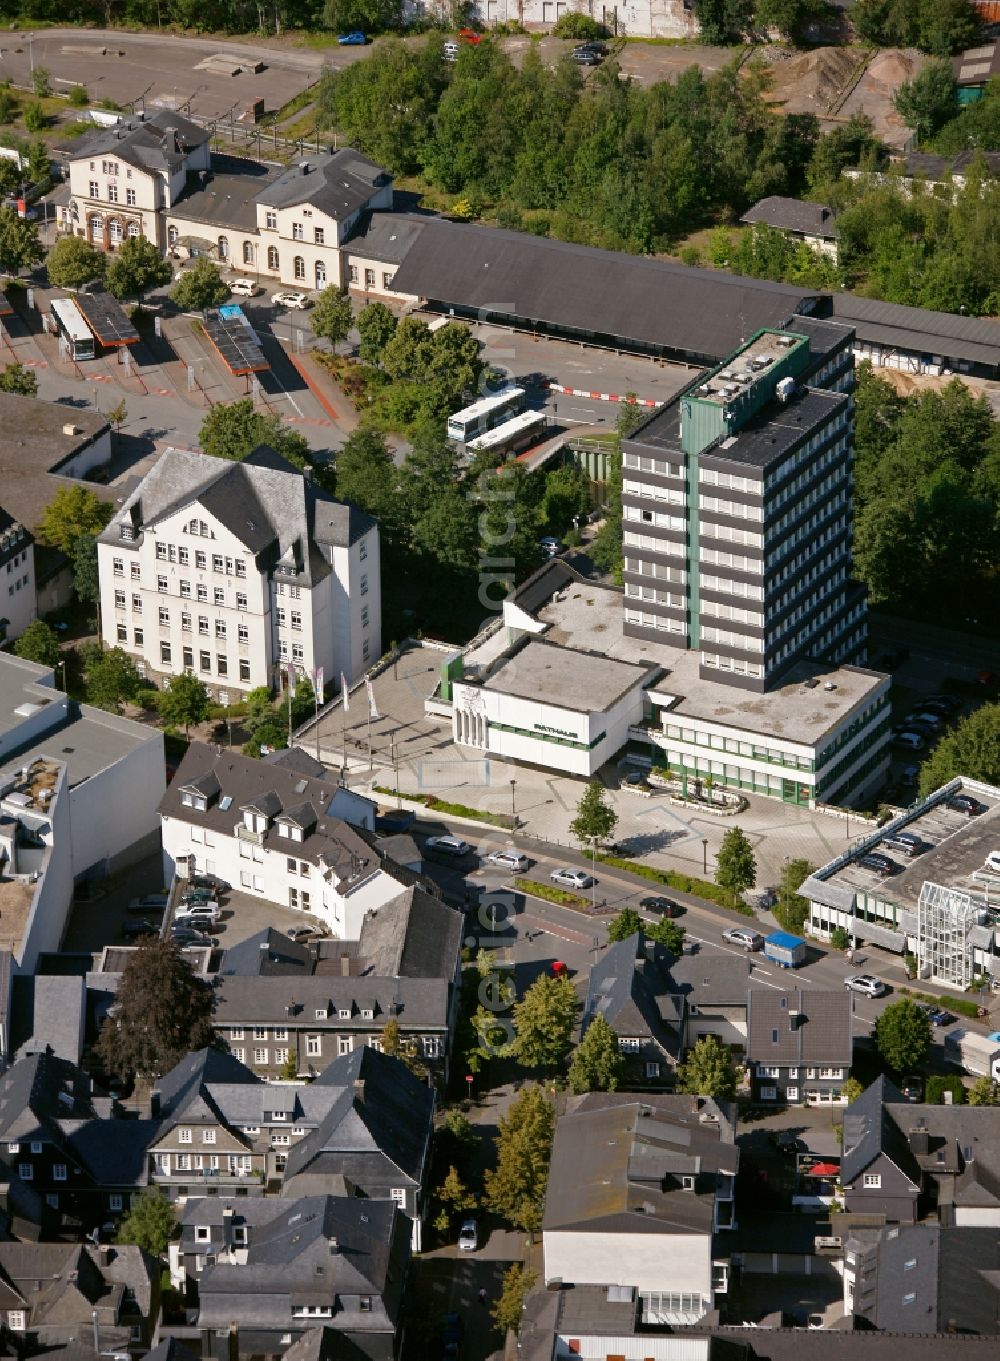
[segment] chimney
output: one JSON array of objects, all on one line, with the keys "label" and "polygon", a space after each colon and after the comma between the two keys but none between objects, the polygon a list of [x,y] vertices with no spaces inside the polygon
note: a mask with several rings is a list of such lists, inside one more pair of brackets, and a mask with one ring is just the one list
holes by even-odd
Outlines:
[{"label": "chimney", "polygon": [[350,954],[346,951],[341,954],[340,960],[341,972],[342,977],[350,977]]},{"label": "chimney", "polygon": [[910,1148],[914,1155],[921,1156],[927,1156],[929,1153],[929,1132],[925,1129],[915,1129],[910,1131],[909,1140]]},{"label": "chimney", "polygon": [[359,1103],[363,1103],[365,1098],[365,1079],[356,1079],[353,1085],[355,1098]]},{"label": "chimney", "polygon": [[224,1221],[231,1222],[234,1216],[234,1210],[232,1206],[225,1206],[223,1212],[223,1217]]}]

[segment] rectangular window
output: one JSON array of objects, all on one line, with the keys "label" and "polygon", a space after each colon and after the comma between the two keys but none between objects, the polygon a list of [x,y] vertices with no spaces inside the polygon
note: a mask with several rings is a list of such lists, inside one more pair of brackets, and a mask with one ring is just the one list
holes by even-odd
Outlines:
[{"label": "rectangular window", "polygon": [[199,667],[202,672],[211,672],[211,654],[207,651],[201,651],[199,654]]},{"label": "rectangular window", "polygon": [[297,222],[292,224],[292,238],[299,241],[304,240],[303,225]]},{"label": "rectangular window", "polygon": [[290,615],[291,619],[291,628],[294,630],[301,630],[302,624],[302,619],[301,612],[292,610]]},{"label": "rectangular window", "polygon": [[26,1328],[26,1311],[19,1310],[8,1311],[6,1316],[9,1328],[14,1331],[24,1331]]},{"label": "rectangular window", "polygon": [[143,646],[144,638],[143,629],[138,627],[133,630],[134,644],[139,647]]},{"label": "rectangular window", "polygon": [[362,628],[369,628],[369,610],[367,606],[362,608],[361,616]]},{"label": "rectangular window", "polygon": [[244,611],[248,610],[248,598],[245,593],[237,592],[236,595],[236,606],[237,610]]},{"label": "rectangular window", "polygon": [[212,559],[212,570],[219,573],[224,572],[224,559],[222,555],[213,554]]},{"label": "rectangular window", "polygon": [[368,590],[368,579],[366,574],[363,574],[360,579],[359,592],[362,596],[367,594]]},{"label": "rectangular window", "polygon": [[121,643],[127,643],[128,631],[126,625],[122,623],[117,625],[117,641]]},{"label": "rectangular window", "polygon": [[256,1047],[253,1052],[254,1056],[254,1062],[257,1064],[262,1064],[266,1065],[268,1061],[268,1051],[266,1048]]},{"label": "rectangular window", "polygon": [[163,593],[167,592],[168,588],[168,580],[166,576],[162,575],[157,577],[157,588],[158,592]]},{"label": "rectangular window", "polygon": [[867,1189],[881,1189],[881,1178],[880,1174],[874,1174],[866,1173],[863,1177],[863,1187]]},{"label": "rectangular window", "polygon": [[207,636],[209,635],[209,620],[207,616],[198,616],[198,631],[200,635]]},{"label": "rectangular window", "polygon": [[21,1180],[26,1182],[33,1180],[33,1166],[29,1163],[27,1164],[18,1164],[18,1175]]},{"label": "rectangular window", "polygon": [[163,542],[157,542],[155,546],[155,555],[158,560],[167,560],[167,545]]},{"label": "rectangular window", "polygon": [[250,674],[250,664],[248,660],[241,658],[239,664],[239,677],[241,682],[249,682],[251,677]]},{"label": "rectangular window", "polygon": [[274,230],[277,229],[277,213],[268,209],[265,213],[265,224],[266,228]]},{"label": "rectangular window", "polygon": [[67,1181],[67,1164],[57,1163],[53,1165],[53,1178],[57,1181]]},{"label": "rectangular window", "polygon": [[182,1144],[188,1144],[192,1143],[192,1130],[189,1128],[180,1128],[178,1132],[178,1141]]},{"label": "rectangular window", "polygon": [[314,227],[314,240],[316,245],[325,245],[325,230],[321,227]]},{"label": "rectangular window", "polygon": [[130,577],[134,580],[139,580],[141,576],[141,565],[136,562],[130,563]]},{"label": "rectangular window", "polygon": [[160,648],[160,656],[162,664],[170,664],[171,660],[171,646],[169,642],[161,641]]},{"label": "rectangular window", "polygon": [[136,206],[136,190],[133,188],[126,188],[126,202],[127,206]]},{"label": "rectangular window", "polygon": [[169,626],[170,618],[169,608],[165,607],[159,607],[158,614],[158,621],[161,626]]},{"label": "rectangular window", "polygon": [[183,597],[190,598],[192,593],[190,581],[181,578],[179,585],[180,595]]},{"label": "rectangular window", "polygon": [[364,281],[366,289],[375,288],[376,277],[375,270],[371,268],[366,268],[364,272]]},{"label": "rectangular window", "polygon": [[138,594],[132,594],[131,601],[132,609],[134,613],[142,613],[142,597]]},{"label": "rectangular window", "polygon": [[308,1035],[306,1038],[306,1053],[308,1057],[320,1057],[322,1052],[321,1047],[321,1037],[318,1035]]},{"label": "rectangular window", "polygon": [[214,604],[221,607],[225,605],[225,593],[224,588],[217,587],[214,588],[213,597]]},{"label": "rectangular window", "polygon": [[208,586],[202,583],[197,583],[197,598],[199,602],[207,603],[208,599]]},{"label": "rectangular window", "polygon": [[217,672],[219,676],[228,676],[228,660],[225,654],[217,654],[216,663],[217,661]]},{"label": "rectangular window", "polygon": [[216,1144],[216,1130],[214,1129],[207,1128],[202,1130],[202,1142],[206,1144]]},{"label": "rectangular window", "polygon": [[99,198],[99,182],[95,181],[89,181],[89,196],[93,199]]},{"label": "rectangular window", "polygon": [[223,619],[216,619],[215,624],[215,633],[217,638],[225,638],[227,635],[227,630],[226,621]]},{"label": "rectangular window", "polygon": [[235,562],[235,574],[237,578],[246,578],[246,564],[244,560],[237,559]]}]

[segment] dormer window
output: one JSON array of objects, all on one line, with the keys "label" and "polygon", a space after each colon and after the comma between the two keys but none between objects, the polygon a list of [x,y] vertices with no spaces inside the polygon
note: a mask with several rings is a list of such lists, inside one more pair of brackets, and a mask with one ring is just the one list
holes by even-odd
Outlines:
[{"label": "dormer window", "polygon": [[323,1020],[328,1019],[328,1012],[326,1008],[316,1008],[315,1013],[315,1019],[319,1019]]},{"label": "dormer window", "polygon": [[197,1225],[195,1228],[195,1241],[199,1243],[211,1242],[211,1231],[210,1226]]},{"label": "dormer window", "polygon": [[695,1177],[690,1175],[684,1175],[682,1178],[682,1189],[694,1191],[695,1187]]},{"label": "dormer window", "polygon": [[273,1122],[283,1122],[288,1120],[288,1111],[273,1111],[271,1117]]},{"label": "dormer window", "polygon": [[279,823],[277,828],[279,837],[287,839],[291,836],[291,828],[289,824],[285,823]]},{"label": "dormer window", "polygon": [[351,1018],[351,1010],[348,1008],[342,1008],[338,1010],[338,1015],[339,1019],[347,1020]]},{"label": "dormer window", "polygon": [[293,841],[302,842],[303,838],[303,832],[301,827],[297,826],[293,826],[291,830],[291,834]]},{"label": "dormer window", "polygon": [[120,538],[125,541],[135,541],[135,533],[132,524],[120,524]]},{"label": "dormer window", "polygon": [[362,1011],[362,1015],[364,1019],[370,1020],[374,1019],[374,1010],[369,1008]]},{"label": "dormer window", "polygon": [[234,1226],[233,1231],[233,1243],[237,1246],[246,1246],[248,1242],[248,1229],[244,1226]]}]

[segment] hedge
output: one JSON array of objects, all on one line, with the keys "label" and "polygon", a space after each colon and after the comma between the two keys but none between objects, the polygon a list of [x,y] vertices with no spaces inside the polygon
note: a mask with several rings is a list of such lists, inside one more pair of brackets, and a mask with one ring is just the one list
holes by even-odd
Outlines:
[{"label": "hedge", "polygon": [[373,792],[390,797],[399,797],[408,801],[422,804],[430,810],[445,815],[467,818],[503,828],[509,829],[513,823],[510,815],[494,813],[439,799],[433,795],[400,791],[384,786],[372,785]]},{"label": "hedge", "polygon": [[898,992],[909,996],[918,1001],[932,1004],[937,1007],[951,1011],[971,1019],[977,1019],[979,1011],[979,1004],[963,998],[945,997],[917,992],[900,985]]},{"label": "hedge", "polygon": [[600,862],[626,871],[674,889],[679,892],[685,892],[746,916],[754,917],[754,910],[738,899],[735,905],[728,891],[716,884],[671,870],[660,870],[645,864],[598,852],[596,858]]},{"label": "hedge", "polygon": [[926,1104],[944,1104],[943,1093],[947,1091],[952,1094],[952,1104],[965,1104],[966,1098],[966,1091],[961,1079],[956,1076],[941,1076],[935,1075],[927,1078],[924,1099]]},{"label": "hedge", "polygon": [[516,876],[513,882],[516,890],[547,900],[559,905],[570,906],[576,908],[588,909],[590,905],[587,900],[575,894],[551,885]]}]

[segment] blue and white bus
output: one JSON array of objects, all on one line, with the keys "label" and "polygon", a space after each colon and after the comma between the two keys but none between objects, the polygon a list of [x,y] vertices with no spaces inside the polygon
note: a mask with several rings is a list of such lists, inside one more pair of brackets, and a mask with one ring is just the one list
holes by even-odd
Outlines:
[{"label": "blue and white bus", "polygon": [[510,386],[497,393],[481,399],[451,416],[447,424],[448,438],[460,445],[467,445],[479,436],[503,423],[521,410],[525,394],[523,388]]},{"label": "blue and white bus", "polygon": [[73,299],[65,298],[50,300],[50,313],[56,333],[66,340],[70,356],[74,360],[86,360],[95,358],[95,338],[82,314]]},{"label": "blue and white bus", "polygon": [[533,411],[527,411],[518,414],[473,440],[465,448],[471,456],[487,452],[495,455],[500,459],[505,459],[522,451],[540,440],[545,430],[546,420],[544,413]]}]

